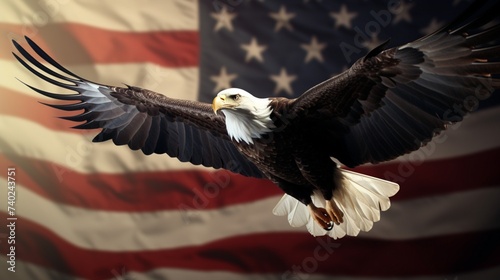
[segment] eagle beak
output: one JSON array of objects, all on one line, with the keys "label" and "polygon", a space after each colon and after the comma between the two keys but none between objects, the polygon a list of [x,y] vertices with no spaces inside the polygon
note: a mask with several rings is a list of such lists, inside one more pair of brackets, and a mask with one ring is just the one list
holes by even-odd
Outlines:
[{"label": "eagle beak", "polygon": [[226,101],[226,95],[217,95],[213,100],[212,104],[212,108],[215,114],[217,114],[218,111],[226,106],[225,99]]}]

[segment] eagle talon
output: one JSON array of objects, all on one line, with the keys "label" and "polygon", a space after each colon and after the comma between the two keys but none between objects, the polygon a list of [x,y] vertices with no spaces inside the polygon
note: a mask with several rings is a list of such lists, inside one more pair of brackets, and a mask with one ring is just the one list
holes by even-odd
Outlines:
[{"label": "eagle talon", "polygon": [[328,231],[332,229],[335,222],[329,214],[326,209],[319,207],[317,207],[311,203],[311,204],[307,205],[311,213],[311,215],[315,222],[319,225],[324,229]]},{"label": "eagle talon", "polygon": [[327,225],[326,229],[325,227],[324,229],[328,231],[332,230],[334,226],[334,222],[332,221],[330,221]]},{"label": "eagle talon", "polygon": [[344,221],[343,218],[344,214],[333,200],[328,200],[330,201],[326,201],[326,210],[329,215],[336,224],[338,225]]}]

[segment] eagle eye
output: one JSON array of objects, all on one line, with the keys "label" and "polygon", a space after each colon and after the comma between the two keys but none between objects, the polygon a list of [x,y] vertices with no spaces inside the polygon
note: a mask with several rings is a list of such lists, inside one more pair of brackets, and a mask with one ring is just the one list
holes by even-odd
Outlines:
[{"label": "eagle eye", "polygon": [[238,101],[241,97],[241,95],[240,94],[236,94],[232,96],[232,99],[236,101]]}]

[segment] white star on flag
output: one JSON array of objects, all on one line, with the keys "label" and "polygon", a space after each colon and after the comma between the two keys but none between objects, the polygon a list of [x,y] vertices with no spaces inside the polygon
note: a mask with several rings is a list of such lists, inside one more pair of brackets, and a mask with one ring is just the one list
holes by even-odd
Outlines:
[{"label": "white star on flag", "polygon": [[319,61],[320,62],[324,62],[323,55],[322,57],[321,51],[328,45],[325,43],[319,43],[316,37],[317,36],[313,36],[310,44],[301,44],[301,48],[303,48],[307,52],[305,60],[305,64],[314,59],[315,59]]},{"label": "white star on flag", "polygon": [[348,29],[352,29],[352,19],[356,17],[357,17],[358,13],[355,12],[351,13],[348,10],[346,5],[342,5],[339,12],[334,12],[330,13],[330,15],[335,21],[335,29],[337,29],[341,26],[343,26]]},{"label": "white star on flag", "polygon": [[287,13],[285,6],[281,6],[279,11],[276,13],[271,13],[268,15],[276,21],[275,29],[275,33],[282,29],[283,27],[290,31],[294,30],[293,29],[292,24],[291,26],[290,20],[296,16],[295,13]]},{"label": "white star on flag", "polygon": [[263,62],[263,58],[262,55],[263,51],[267,49],[267,46],[263,45],[259,45],[256,38],[254,37],[253,36],[249,44],[242,44],[240,47],[246,51],[246,55],[245,62],[248,62],[253,58],[260,62]]},{"label": "white star on flag", "polygon": [[227,10],[226,6],[223,6],[219,13],[211,13],[212,18],[214,18],[217,22],[214,28],[215,33],[216,32],[223,28],[225,28],[230,31],[232,32],[234,29],[232,24],[232,20],[236,17],[236,14],[232,13],[231,13]]},{"label": "white star on flag", "polygon": [[224,89],[231,88],[231,82],[235,79],[236,79],[238,75],[236,74],[228,74],[226,69],[227,68],[223,66],[220,71],[219,75],[214,75],[209,78],[216,83],[216,85],[213,91],[217,92]]},{"label": "white star on flag", "polygon": [[398,6],[394,9],[390,10],[395,16],[393,20],[393,24],[396,24],[403,20],[407,22],[412,22],[412,18],[410,14],[410,9],[412,9],[414,5],[414,3],[407,3],[404,1],[400,1]]},{"label": "white star on flag", "polygon": [[291,82],[293,82],[298,77],[295,75],[288,75],[288,74],[285,68],[281,68],[280,74],[278,75],[271,75],[270,78],[271,79],[276,83],[276,88],[275,86],[274,94],[277,95],[280,91],[284,91],[289,95],[293,95],[293,91],[291,86]]}]

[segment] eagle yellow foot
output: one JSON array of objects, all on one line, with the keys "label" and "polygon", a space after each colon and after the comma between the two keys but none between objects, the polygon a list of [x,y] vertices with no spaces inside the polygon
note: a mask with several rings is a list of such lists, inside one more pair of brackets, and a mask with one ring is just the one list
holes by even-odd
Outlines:
[{"label": "eagle yellow foot", "polygon": [[326,210],[332,219],[334,223],[338,225],[343,222],[343,219],[344,213],[340,210],[335,202],[331,200],[327,201],[326,202]]},{"label": "eagle yellow foot", "polygon": [[312,217],[317,224],[318,224],[324,229],[329,231],[329,230],[333,229],[334,222],[330,216],[325,208],[317,207],[312,203],[311,202],[308,206],[310,212]]},{"label": "eagle yellow foot", "polygon": [[312,217],[315,221],[318,224],[324,229],[329,231],[329,230],[333,229],[334,223],[338,225],[343,222],[343,213],[333,201],[326,201],[326,208],[317,207],[312,203],[309,204],[308,207]]}]

